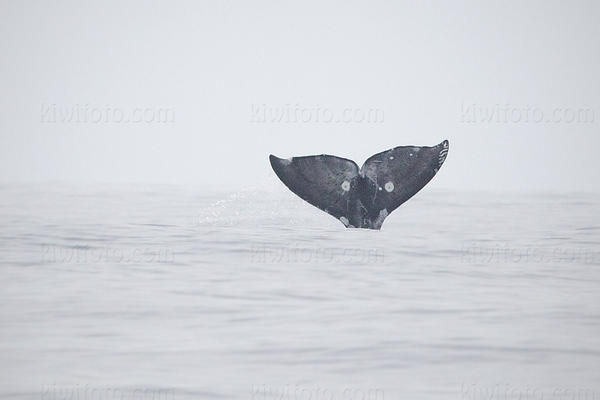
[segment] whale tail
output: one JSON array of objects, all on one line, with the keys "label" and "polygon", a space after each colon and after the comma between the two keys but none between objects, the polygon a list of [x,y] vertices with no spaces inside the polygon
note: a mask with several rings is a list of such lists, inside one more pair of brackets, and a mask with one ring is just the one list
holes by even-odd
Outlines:
[{"label": "whale tail", "polygon": [[445,140],[436,146],[400,146],[374,155],[367,159],[360,169],[354,161],[330,155],[322,155],[295,157],[288,159],[282,159],[270,154],[270,163],[275,173],[290,190],[309,203],[333,216],[349,228],[359,228],[380,229],[385,219],[389,214],[423,188],[437,173],[447,157],[449,146],[449,141]]}]

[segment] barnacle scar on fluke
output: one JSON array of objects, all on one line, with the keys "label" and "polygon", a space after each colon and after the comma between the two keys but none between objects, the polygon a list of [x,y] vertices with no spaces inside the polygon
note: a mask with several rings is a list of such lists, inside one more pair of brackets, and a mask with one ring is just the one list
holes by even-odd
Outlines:
[{"label": "barnacle scar on fluke", "polygon": [[386,217],[394,210],[413,196],[434,177],[447,157],[449,146],[449,141],[445,140],[439,144],[431,147],[401,146],[371,156],[360,169],[355,162],[344,158],[328,155],[305,156],[282,159],[270,154],[270,161],[273,169],[282,182],[294,193],[309,203],[333,216],[349,228],[357,228],[380,229]]}]

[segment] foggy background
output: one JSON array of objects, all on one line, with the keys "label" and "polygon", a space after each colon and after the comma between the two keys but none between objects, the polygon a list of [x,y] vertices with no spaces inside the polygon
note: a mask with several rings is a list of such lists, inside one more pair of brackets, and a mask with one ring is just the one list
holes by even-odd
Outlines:
[{"label": "foggy background", "polygon": [[[0,1],[0,399],[20,400],[95,399],[309,399],[361,400],[600,399],[600,174],[596,162],[600,146],[600,3],[591,1],[382,2],[149,1],[103,2]],[[371,155],[399,145],[433,145],[450,140],[449,156],[432,183],[387,218],[382,230],[351,229],[295,196],[275,176],[267,160],[270,153],[283,157],[326,153],[353,159],[360,166]]]},{"label": "foggy background", "polygon": [[[600,52],[599,3],[591,1],[467,2],[267,2],[263,1],[167,2],[0,1],[0,108],[0,182],[131,182],[188,184],[233,187],[253,184],[270,175],[269,153],[282,157],[327,153],[354,159],[359,165],[372,154],[399,145],[434,145],[447,138],[450,142],[449,158],[435,182],[436,188],[502,190],[597,191],[600,174],[595,164],[599,148],[600,104]],[[326,109],[338,120],[346,108],[360,111],[349,121],[318,121],[315,111],[296,121],[269,117],[269,110],[315,108]],[[144,109],[142,121],[124,122],[109,112],[82,117],[83,109],[117,109],[127,118]],[[361,120],[360,115],[376,108],[384,116],[376,122]],[[161,112],[170,112],[168,120],[158,121]],[[266,118],[260,117],[256,108],[266,110]],[[79,119],[71,113],[79,109]]]}]

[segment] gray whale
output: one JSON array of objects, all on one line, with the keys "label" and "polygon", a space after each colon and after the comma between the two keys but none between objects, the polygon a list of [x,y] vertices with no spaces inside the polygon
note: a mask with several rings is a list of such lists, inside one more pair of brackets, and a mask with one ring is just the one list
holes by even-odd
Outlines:
[{"label": "gray whale", "polygon": [[400,146],[374,155],[367,159],[360,170],[355,162],[344,158],[328,155],[305,156],[282,159],[270,154],[270,163],[277,176],[291,191],[309,203],[333,216],[340,221],[348,228],[380,229],[386,217],[393,211],[423,188],[437,173],[447,157],[449,146],[448,140],[434,146]]}]

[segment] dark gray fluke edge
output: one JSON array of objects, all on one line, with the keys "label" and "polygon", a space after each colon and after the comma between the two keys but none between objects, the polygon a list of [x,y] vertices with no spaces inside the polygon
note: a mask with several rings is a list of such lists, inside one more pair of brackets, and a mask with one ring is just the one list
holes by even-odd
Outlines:
[{"label": "dark gray fluke edge", "polygon": [[394,210],[423,188],[437,173],[448,155],[449,142],[445,140],[438,145],[429,147],[401,146],[371,156],[359,170],[357,164],[351,160],[329,155],[305,156],[282,159],[270,154],[270,161],[273,169],[282,182],[293,192],[304,200],[338,219],[348,228],[357,228],[380,229],[386,217]]}]

